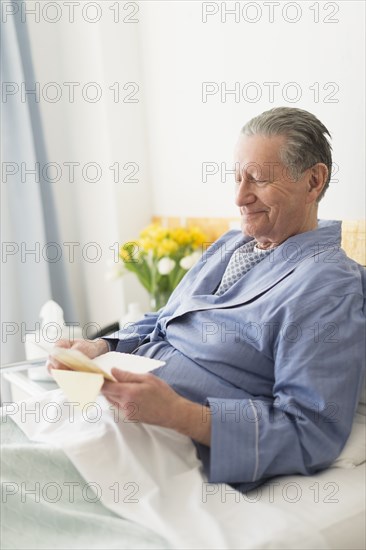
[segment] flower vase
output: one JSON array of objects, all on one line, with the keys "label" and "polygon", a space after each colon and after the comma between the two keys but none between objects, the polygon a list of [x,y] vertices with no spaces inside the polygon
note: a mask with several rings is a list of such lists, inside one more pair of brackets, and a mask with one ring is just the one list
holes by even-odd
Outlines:
[{"label": "flower vase", "polygon": [[168,290],[162,291],[163,290],[159,290],[155,292],[150,294],[150,305],[151,311],[157,311],[161,308],[165,306],[169,299],[171,293],[172,292]]}]

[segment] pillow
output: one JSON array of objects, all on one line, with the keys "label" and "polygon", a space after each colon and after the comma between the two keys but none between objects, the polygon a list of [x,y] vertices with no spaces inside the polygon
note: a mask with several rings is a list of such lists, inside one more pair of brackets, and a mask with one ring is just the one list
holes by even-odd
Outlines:
[{"label": "pillow", "polygon": [[[338,458],[332,463],[331,467],[342,468],[353,468],[365,462],[366,458],[366,416],[357,411],[353,423],[351,432],[346,444]],[[362,405],[366,408],[366,404]]]}]

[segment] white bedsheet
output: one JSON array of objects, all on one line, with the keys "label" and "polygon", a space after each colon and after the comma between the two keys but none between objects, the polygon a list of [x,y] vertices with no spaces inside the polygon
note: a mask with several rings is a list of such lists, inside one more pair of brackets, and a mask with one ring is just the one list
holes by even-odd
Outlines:
[{"label": "white bedsheet", "polygon": [[[75,410],[73,420],[70,420],[70,409],[61,391],[49,392],[37,405],[35,400],[26,402],[27,410],[40,409],[39,422],[35,415],[24,415],[24,406],[11,416],[31,440],[52,442],[61,447],[86,480],[97,487],[104,505],[119,515],[147,526],[168,540],[174,548],[267,549],[314,549],[333,548],[332,526],[362,511],[360,478],[355,479],[355,471],[334,469],[309,478],[291,476],[276,480],[245,497],[224,484],[208,485],[191,440],[171,430],[125,421],[102,396],[97,399],[98,407],[90,408],[87,415]],[[332,489],[340,503],[324,502],[324,496],[331,498]],[[319,502],[314,502],[317,488],[309,489],[314,483],[318,483]],[[56,412],[58,417],[57,422],[49,421]],[[325,487],[325,483],[338,484]],[[301,495],[297,501],[296,491]]]},{"label": "white bedsheet", "polygon": [[[271,503],[284,513],[296,514],[296,518],[313,532],[321,535],[329,548],[333,550],[364,550],[366,546],[365,519],[366,511],[366,464],[364,463],[356,467],[344,469],[336,468],[330,468],[312,476],[286,476],[274,479],[257,490],[261,492],[261,503]],[[246,497],[256,499],[256,491],[251,491]]]}]

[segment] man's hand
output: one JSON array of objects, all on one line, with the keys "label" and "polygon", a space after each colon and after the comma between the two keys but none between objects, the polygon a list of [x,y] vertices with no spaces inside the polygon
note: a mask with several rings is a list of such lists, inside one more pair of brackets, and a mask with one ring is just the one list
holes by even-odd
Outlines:
[{"label": "man's hand", "polygon": [[127,411],[127,418],[131,421],[137,421],[173,429],[192,438],[193,439],[206,445],[210,445],[211,422],[209,408],[190,401],[177,394],[166,382],[151,374],[138,374],[114,368],[112,374],[118,382],[105,381],[101,390],[107,399],[117,407]]},{"label": "man's hand", "polygon": [[[69,348],[77,350],[83,353],[88,357],[92,359],[109,351],[108,345],[103,339],[92,340],[77,339],[73,340],[61,339],[54,344],[58,347]],[[68,367],[58,361],[50,356],[49,357],[46,365],[50,373],[52,368],[71,370]]]}]

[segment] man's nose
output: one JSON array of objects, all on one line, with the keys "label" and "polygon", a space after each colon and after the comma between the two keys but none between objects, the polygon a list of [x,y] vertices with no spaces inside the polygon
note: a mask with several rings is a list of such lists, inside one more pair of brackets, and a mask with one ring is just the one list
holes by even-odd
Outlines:
[{"label": "man's nose", "polygon": [[237,206],[241,206],[255,202],[256,198],[255,191],[254,193],[253,185],[244,178],[243,178],[240,183],[237,183],[236,191],[235,196],[235,202]]}]

